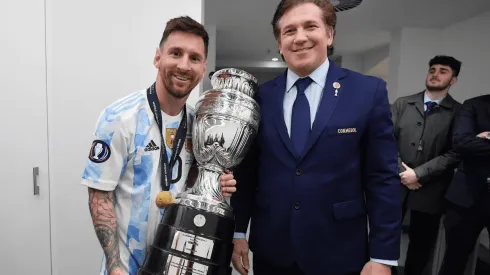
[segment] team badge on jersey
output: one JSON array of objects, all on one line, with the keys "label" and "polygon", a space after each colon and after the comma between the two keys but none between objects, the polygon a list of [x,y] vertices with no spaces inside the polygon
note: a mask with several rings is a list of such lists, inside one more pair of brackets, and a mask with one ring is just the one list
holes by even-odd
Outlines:
[{"label": "team badge on jersey", "polygon": [[169,149],[173,149],[173,145],[175,137],[177,132],[177,128],[166,128],[166,133],[165,140],[166,144]]},{"label": "team badge on jersey", "polygon": [[110,148],[104,141],[98,140],[94,140],[92,146],[90,150],[89,158],[92,162],[99,163],[105,162],[110,157],[111,153]]}]

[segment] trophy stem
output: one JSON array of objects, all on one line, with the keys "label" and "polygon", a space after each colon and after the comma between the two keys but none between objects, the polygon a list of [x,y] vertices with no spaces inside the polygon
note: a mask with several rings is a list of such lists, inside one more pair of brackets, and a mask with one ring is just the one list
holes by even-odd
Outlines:
[{"label": "trophy stem", "polygon": [[222,190],[220,182],[220,177],[222,174],[221,169],[217,169],[215,166],[207,168],[199,166],[197,179],[193,187],[177,196],[177,203],[182,204],[217,213],[226,216],[233,215],[231,206],[228,203],[222,193]]},{"label": "trophy stem", "polygon": [[222,173],[202,167],[198,167],[198,172],[199,170],[198,176],[196,182],[192,188],[190,193],[196,195],[203,196],[218,202],[226,202],[222,194],[222,190],[220,182],[220,177]]}]

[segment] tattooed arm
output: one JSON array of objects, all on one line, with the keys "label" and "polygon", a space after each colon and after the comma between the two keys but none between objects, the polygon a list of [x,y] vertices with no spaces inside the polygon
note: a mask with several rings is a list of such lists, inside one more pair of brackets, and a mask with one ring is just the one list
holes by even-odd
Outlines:
[{"label": "tattooed arm", "polygon": [[90,211],[96,233],[106,257],[106,267],[109,275],[114,275],[122,274],[122,268],[118,243],[118,238],[116,222],[116,215],[113,202],[113,194],[112,192],[97,190],[98,189],[89,188],[89,203]]}]

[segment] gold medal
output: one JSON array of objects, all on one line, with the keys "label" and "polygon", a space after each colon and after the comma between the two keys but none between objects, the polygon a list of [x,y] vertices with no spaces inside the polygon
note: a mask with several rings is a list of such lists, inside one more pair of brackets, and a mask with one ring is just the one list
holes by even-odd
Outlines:
[{"label": "gold medal", "polygon": [[156,201],[156,205],[160,208],[164,208],[176,202],[176,199],[172,197],[172,194],[168,191],[161,191],[157,196]]}]

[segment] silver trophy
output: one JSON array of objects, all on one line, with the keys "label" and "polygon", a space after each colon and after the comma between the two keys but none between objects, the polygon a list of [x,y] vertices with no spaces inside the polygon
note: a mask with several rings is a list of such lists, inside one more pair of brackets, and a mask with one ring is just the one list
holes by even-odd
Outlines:
[{"label": "silver trophy", "polygon": [[260,112],[258,104],[254,101],[253,97],[259,87],[256,78],[244,71],[237,69],[230,68],[220,70],[214,73],[211,79],[212,89],[204,92],[196,105],[196,114],[193,126],[193,151],[199,170],[197,181],[191,189],[177,197],[177,203],[187,205],[224,216],[233,216],[232,210],[222,194],[219,178],[224,171],[237,165],[243,160],[258,130],[260,119]]},{"label": "silver trophy", "polygon": [[176,197],[176,203],[168,206],[158,227],[154,242],[150,247],[139,275],[153,275],[157,274],[172,275],[231,275],[232,270],[230,266],[233,247],[233,237],[235,226],[233,211],[222,194],[220,178],[224,171],[231,169],[240,163],[246,155],[257,133],[260,121],[260,110],[253,98],[258,89],[258,83],[255,77],[242,70],[230,68],[220,70],[214,73],[211,79],[212,89],[203,93],[196,105],[196,112],[193,124],[193,152],[199,168],[197,180],[191,188]]}]

